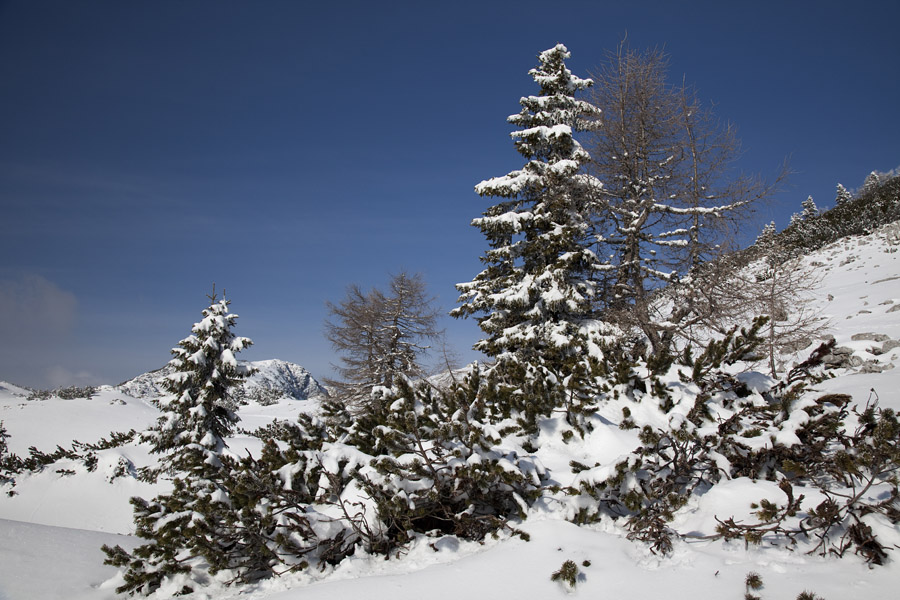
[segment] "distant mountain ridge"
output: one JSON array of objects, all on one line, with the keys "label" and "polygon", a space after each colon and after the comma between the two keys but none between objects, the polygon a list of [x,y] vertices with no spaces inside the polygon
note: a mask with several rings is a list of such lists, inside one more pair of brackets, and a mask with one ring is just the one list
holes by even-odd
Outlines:
[{"label": "distant mountain ridge", "polygon": [[[256,373],[247,379],[234,394],[237,400],[250,400],[265,404],[284,397],[303,400],[327,396],[325,388],[302,366],[279,359],[256,361],[240,361],[256,370]],[[145,373],[113,387],[134,398],[153,398],[166,394],[163,382],[167,375],[173,372],[173,368],[167,365],[159,369]]]}]

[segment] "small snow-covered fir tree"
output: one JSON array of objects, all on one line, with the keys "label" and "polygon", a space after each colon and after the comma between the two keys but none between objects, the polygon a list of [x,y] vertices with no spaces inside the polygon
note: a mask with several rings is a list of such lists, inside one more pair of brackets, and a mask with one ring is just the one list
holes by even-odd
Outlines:
[{"label": "small snow-covered fir tree", "polygon": [[228,312],[229,300],[217,300],[213,292],[210,306],[203,311],[203,319],[192,327],[192,333],[173,350],[170,365],[176,370],[167,378],[166,386],[172,396],[157,401],[162,413],[157,425],[144,436],[152,445],[151,453],[162,454],[160,471],[174,475],[173,490],[148,502],[141,498],[132,498],[137,535],[149,541],[130,553],[119,547],[102,547],[107,556],[106,563],[123,568],[124,583],[117,591],[149,594],[164,585],[191,590],[194,570],[214,572],[237,567],[246,557],[235,554],[235,549],[246,555],[246,547],[235,545],[243,529],[230,497],[230,481],[236,460],[225,454],[225,438],[239,419],[228,404],[230,389],[251,373],[249,368],[238,363],[234,355],[252,344],[251,339],[235,336],[231,330],[238,316]]},{"label": "small snow-covered fir tree", "polygon": [[801,220],[807,220],[815,218],[819,216],[820,212],[815,203],[812,196],[808,196],[808,198],[804,201],[802,203],[803,210],[801,214]]},{"label": "small snow-covered fir tree", "polygon": [[875,189],[879,185],[880,181],[879,175],[876,171],[872,171],[865,179],[862,188],[862,192],[869,192]]},{"label": "small snow-covered fir tree", "polygon": [[231,331],[239,315],[228,312],[229,300],[216,300],[213,293],[211,305],[203,311],[203,319],[193,326],[191,335],[180,341],[178,346],[172,350],[173,358],[168,364],[175,371],[165,379],[164,386],[172,396],[161,398],[156,402],[163,413],[156,426],[145,435],[152,442],[152,452],[163,455],[160,461],[169,472],[186,472],[192,469],[193,456],[186,464],[187,455],[200,452],[200,461],[215,464],[226,445],[224,439],[231,431],[238,418],[232,409],[229,400],[230,390],[252,373],[250,367],[238,363],[234,355],[253,343],[249,338],[235,336]]},{"label": "small snow-covered fir tree", "polygon": [[0,486],[13,481],[12,476],[16,470],[11,463],[10,458],[10,454],[8,450],[8,445],[6,440],[10,437],[5,428],[3,421],[0,421]]},{"label": "small snow-covered fir tree", "polygon": [[852,199],[852,196],[848,190],[839,182],[836,187],[836,192],[835,205],[839,206]]},{"label": "small snow-covered fir tree", "polygon": [[522,111],[507,120],[520,128],[511,134],[518,152],[527,160],[522,169],[479,183],[474,190],[481,196],[501,199],[471,223],[483,232],[490,247],[481,260],[487,267],[470,282],[459,284],[461,306],[450,313],[457,318],[475,315],[485,336],[475,347],[502,363],[514,363],[529,371],[558,371],[571,357],[585,350],[581,328],[591,317],[598,275],[607,268],[593,251],[590,221],[591,203],[602,184],[582,170],[590,156],[575,138],[575,132],[598,126],[599,110],[574,95],[592,84],[591,80],[575,77],[564,63],[571,53],[561,44],[539,54],[539,65],[529,72],[540,87],[540,94],[521,98]]},{"label": "small snow-covered fir tree", "polygon": [[759,247],[766,247],[773,242],[776,231],[776,226],[774,221],[771,221],[765,225],[763,229],[755,241],[755,245]]}]

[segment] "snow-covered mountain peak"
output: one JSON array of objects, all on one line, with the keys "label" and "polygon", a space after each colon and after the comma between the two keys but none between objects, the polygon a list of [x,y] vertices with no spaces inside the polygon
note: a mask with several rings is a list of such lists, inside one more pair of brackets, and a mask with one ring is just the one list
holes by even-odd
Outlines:
[{"label": "snow-covered mountain peak", "polygon": [[[240,400],[250,400],[265,404],[281,398],[291,398],[297,400],[306,400],[328,395],[325,389],[303,366],[278,359],[243,362],[256,372],[246,380],[234,394]],[[174,370],[167,365],[162,368],[142,374],[115,387],[121,392],[135,398],[153,398],[166,394],[162,381]]]}]

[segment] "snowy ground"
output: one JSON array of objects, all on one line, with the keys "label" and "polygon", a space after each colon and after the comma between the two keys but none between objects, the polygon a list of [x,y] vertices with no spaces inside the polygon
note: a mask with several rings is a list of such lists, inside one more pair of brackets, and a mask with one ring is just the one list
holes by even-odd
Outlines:
[{"label": "snowy ground", "polygon": [[[791,600],[807,589],[828,600],[896,597],[900,573],[900,548],[896,549],[887,565],[870,569],[860,557],[830,559],[768,546],[745,548],[743,543],[712,541],[677,542],[672,555],[661,559],[640,545],[625,540],[619,526],[610,522],[591,527],[577,527],[563,520],[559,506],[539,506],[521,528],[532,535],[530,543],[514,538],[473,543],[448,538],[416,544],[395,560],[357,555],[324,572],[313,570],[241,588],[214,587],[193,597],[286,600],[365,596],[372,599],[488,597],[530,599],[576,596],[596,598],[743,598],[746,573],[756,571],[764,580],[762,598]],[[14,496],[0,495],[0,600],[77,599],[97,600],[115,597],[114,569],[103,565],[102,543],[134,547],[129,496],[155,496],[165,484],[151,486],[128,476],[113,477],[123,458],[138,468],[151,462],[144,446],[133,444],[98,452],[97,468],[90,472],[80,461],[63,460],[37,474],[18,477]],[[900,340],[900,248],[894,236],[883,233],[840,241],[805,259],[824,276],[817,300],[832,326],[826,332],[861,359],[886,370],[873,374],[851,368],[816,386],[822,392],[850,393],[859,404],[877,394],[883,407],[900,408],[900,350],[887,341],[852,339],[871,332]],[[0,382],[0,416],[9,434],[10,451],[26,456],[30,445],[48,453],[75,440],[93,443],[113,431],[142,430],[155,420],[156,410],[146,399],[133,398],[108,386],[92,399],[27,401],[28,391]],[[750,503],[772,492],[771,483],[736,480],[720,484],[677,514],[679,530],[710,532],[715,516],[748,515]],[[537,454],[551,472],[573,460],[607,463],[633,448],[633,435],[611,425],[574,444],[546,443]],[[299,411],[315,410],[314,403],[291,400],[270,406],[248,405],[241,410],[241,427],[250,430],[275,418],[292,420]],[[566,559],[578,563],[582,576],[574,593],[549,578]],[[239,435],[230,444],[235,453],[258,448],[256,439]],[[900,531],[892,530],[885,541],[900,545]]]}]

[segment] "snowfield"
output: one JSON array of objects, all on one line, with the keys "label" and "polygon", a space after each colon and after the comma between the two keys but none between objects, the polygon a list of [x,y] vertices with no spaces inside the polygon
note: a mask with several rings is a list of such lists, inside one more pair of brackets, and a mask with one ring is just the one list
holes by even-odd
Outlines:
[{"label": "snowfield", "polygon": [[[792,600],[806,589],[827,600],[896,597],[900,573],[900,529],[876,518],[870,524],[891,550],[886,566],[869,567],[863,559],[850,553],[842,559],[806,554],[804,545],[794,551],[778,546],[693,539],[676,541],[672,555],[656,556],[647,546],[626,540],[621,524],[608,520],[580,527],[564,520],[573,507],[549,495],[531,509],[529,519],[519,526],[531,539],[503,536],[480,544],[449,537],[420,540],[390,559],[358,553],[336,566],[300,572],[246,586],[233,588],[215,581],[191,598],[295,600],[365,597],[369,600],[415,598],[434,600],[483,597],[528,599],[567,598],[743,598],[746,574],[759,572],[765,587],[756,593],[767,600]],[[153,463],[148,446],[134,442],[97,451],[93,469],[77,459],[63,458],[37,473],[17,475],[15,484],[0,486],[0,600],[115,599],[116,569],[103,565],[102,544],[136,547],[129,497],[149,498],[166,490],[166,482],[150,485],[133,477],[136,469]],[[818,394],[847,393],[861,406],[877,397],[882,407],[900,410],[900,299],[900,240],[895,227],[888,226],[869,236],[845,238],[802,259],[823,277],[815,302],[831,325],[820,336],[833,335],[837,346],[852,350],[851,367],[832,370],[835,377],[814,386]],[[0,381],[0,418],[8,433],[9,450],[23,457],[31,445],[48,454],[75,441],[93,444],[115,432],[146,429],[159,415],[151,400],[155,384],[149,374],[120,386],[103,386],[93,398],[28,400],[29,391]],[[537,457],[549,471],[552,483],[572,484],[571,460],[607,468],[636,447],[636,433],[618,428],[622,414],[601,408],[595,422],[602,424],[584,439],[563,443],[550,419],[543,424]],[[675,526],[699,538],[715,532],[716,518],[750,519],[750,504],[766,497],[781,502],[784,496],[773,482],[740,479],[722,482],[677,512]],[[293,420],[299,412],[315,412],[319,397],[312,393],[307,399],[287,398],[265,405],[252,401],[239,409],[243,433],[275,420]],[[569,559],[578,565],[580,574],[574,591],[550,578]],[[228,442],[233,453],[258,452],[260,440],[240,432]],[[744,381],[766,383],[765,375],[747,373]],[[275,374],[258,384],[273,389]],[[317,385],[303,379],[304,389],[315,390]],[[653,419],[650,413],[635,419]],[[165,588],[156,597],[168,597]]]}]

